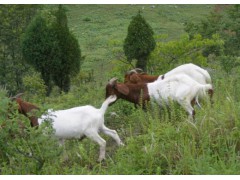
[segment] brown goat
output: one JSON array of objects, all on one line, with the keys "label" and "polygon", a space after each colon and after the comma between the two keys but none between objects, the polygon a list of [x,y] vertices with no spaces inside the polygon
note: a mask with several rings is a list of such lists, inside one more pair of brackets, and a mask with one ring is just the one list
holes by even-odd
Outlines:
[{"label": "brown goat", "polygon": [[[124,79],[124,83],[128,84],[130,83],[134,84],[141,83],[150,83],[155,81],[160,77],[162,78],[160,79],[165,79],[165,74],[157,76],[149,75],[143,72],[141,69],[137,68],[137,69],[130,70],[130,71],[126,73]],[[187,72],[188,69],[190,73],[193,71],[190,71],[193,68],[194,72],[197,71],[196,73],[202,72],[203,75],[204,73],[204,80],[209,83],[211,83],[211,78],[207,71],[206,71],[195,65],[191,64],[187,64],[180,66],[168,72],[167,75],[175,72],[178,73],[184,71],[182,72]],[[214,93],[213,89],[210,89],[208,92],[210,99],[211,104],[213,104],[213,93]],[[196,102],[196,99],[194,99],[192,103],[193,104],[198,104],[200,107],[199,103]],[[192,79],[197,80],[195,81],[199,82],[198,79],[194,78]],[[188,73],[187,75],[189,75]],[[200,83],[202,83],[201,81]]]},{"label": "brown goat", "polygon": [[135,84],[140,83],[146,83],[153,82],[157,80],[159,76],[149,75],[145,73],[142,72],[140,73],[134,69],[135,70],[132,70],[125,74],[124,81],[124,83],[131,83]]},{"label": "brown goat", "polygon": [[145,110],[146,101],[149,101],[150,99],[148,92],[147,84],[145,83],[133,84],[117,83],[117,79],[116,78],[112,78],[106,86],[106,98],[110,96],[111,95],[116,95],[117,97],[117,99],[124,99],[130,102],[134,103],[135,107],[142,104],[142,105]]},{"label": "brown goat", "polygon": [[24,101],[20,98],[23,93],[20,93],[15,96],[10,98],[11,100],[15,100],[17,102],[18,106],[18,112],[24,115],[28,118],[29,118],[31,127],[35,127],[39,125],[38,123],[38,119],[36,115],[34,114],[35,112],[33,111],[38,110],[40,110],[37,106],[28,102]]}]

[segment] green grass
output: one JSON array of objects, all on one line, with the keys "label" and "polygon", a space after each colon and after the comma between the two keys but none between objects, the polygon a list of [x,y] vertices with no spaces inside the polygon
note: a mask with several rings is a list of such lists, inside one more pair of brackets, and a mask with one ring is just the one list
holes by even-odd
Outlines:
[{"label": "green grass", "polygon": [[162,5],[164,4],[155,5],[155,8],[151,8],[151,5],[103,5],[100,4],[96,5],[67,5],[68,10],[69,26],[78,39],[82,50],[82,54],[86,56],[86,59],[82,66],[82,70],[87,71],[91,69],[95,69],[94,74],[97,79],[106,80],[105,73],[112,69],[111,61],[116,60],[115,53],[117,51],[123,51],[122,49],[124,40],[127,35],[127,29],[133,16],[135,16],[140,9],[143,13],[143,16],[153,29],[155,34],[155,35],[168,34],[169,36],[168,40],[177,39],[184,33],[184,23],[187,21],[198,21],[209,13],[212,9],[213,5]]},{"label": "green grass", "polygon": [[[105,116],[105,122],[106,126],[117,131],[126,146],[118,148],[115,143],[110,137],[100,134],[107,141],[106,160],[101,163],[96,163],[99,153],[99,146],[87,138],[82,141],[74,140],[66,141],[65,150],[57,146],[55,140],[47,136],[42,136],[43,128],[36,131],[32,129],[25,132],[28,138],[22,138],[14,139],[10,137],[8,131],[1,131],[0,136],[0,163],[0,174],[76,174],[80,175],[85,174],[89,175],[94,174],[163,174],[240,174],[240,119],[239,78],[235,75],[227,75],[215,64],[215,69],[211,74],[214,86],[214,106],[209,105],[209,101],[201,102],[203,109],[196,109],[196,120],[188,120],[185,110],[173,103],[169,112],[165,107],[162,111],[157,106],[149,107],[147,113],[140,109],[135,109],[133,105],[123,100],[119,100],[109,108]],[[113,50],[120,49],[127,32],[127,28],[131,19],[143,5],[68,5],[69,25],[78,38],[83,54],[87,56],[82,68],[83,73],[95,67],[94,75],[99,77],[98,81],[87,83],[79,83],[79,79],[75,79],[69,93],[60,95],[54,92],[42,102],[36,97],[31,99],[31,102],[36,103],[43,109],[66,109],[76,106],[90,104],[99,108],[104,100],[106,79],[111,78],[114,74],[120,79],[124,76],[112,62],[115,58]],[[144,16],[153,28],[156,35],[163,33],[169,33],[169,40],[179,38],[180,34],[184,33],[182,23],[188,19],[199,20],[211,10],[212,5],[158,5],[153,9],[148,5],[144,5]],[[4,90],[0,89],[0,125],[6,121],[8,99]],[[16,112],[13,116],[13,122],[21,119],[28,126],[28,120]],[[27,152],[33,152],[33,158],[16,151],[16,147]],[[18,132],[17,126],[7,123],[7,128],[14,132]],[[117,113],[116,118],[109,115],[112,111]]]},{"label": "green grass", "polygon": [[[170,114],[166,109],[159,110],[158,106],[149,107],[147,113],[140,109],[135,109],[133,105],[125,101],[120,100],[110,107],[105,116],[105,123],[107,127],[117,130],[119,135],[125,144],[125,147],[117,147],[116,143],[109,137],[102,134],[100,135],[107,141],[106,156],[106,160],[100,164],[96,162],[99,151],[99,146],[87,138],[82,141],[74,140],[66,141],[65,146],[66,150],[62,151],[61,147],[57,147],[53,138],[51,141],[45,136],[41,136],[41,130],[36,131],[32,129],[30,132],[30,138],[14,139],[9,138],[4,130],[0,135],[1,142],[7,137],[8,143],[4,148],[10,155],[10,163],[1,163],[1,174],[127,174],[125,175],[135,174],[240,174],[240,142],[239,138],[240,134],[240,104],[237,98],[240,90],[236,89],[235,84],[239,84],[238,78],[233,76],[227,76],[220,71],[216,71],[214,78],[214,87],[215,91],[214,98],[214,106],[210,105],[209,101],[201,102],[203,109],[196,108],[196,119],[192,120],[188,119],[186,113],[182,108],[175,104],[171,106]],[[95,87],[83,85],[70,91],[68,94],[63,94],[60,96],[47,98],[46,104],[50,107],[56,109],[63,109],[85,104],[91,104],[99,108],[104,99],[104,89],[96,83]],[[6,98],[0,90],[1,102],[0,124],[4,121],[3,115],[6,111]],[[37,158],[28,158],[27,155],[19,154],[15,149],[16,146],[34,154]],[[109,113],[113,111],[117,113],[118,117],[111,117]],[[44,164],[39,170],[39,158]],[[27,119],[21,116],[22,120],[27,122]],[[16,120],[21,117],[16,115]]]}]

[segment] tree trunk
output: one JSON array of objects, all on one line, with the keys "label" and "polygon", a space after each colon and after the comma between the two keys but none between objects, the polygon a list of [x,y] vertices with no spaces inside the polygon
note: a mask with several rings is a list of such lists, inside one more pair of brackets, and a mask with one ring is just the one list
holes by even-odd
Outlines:
[{"label": "tree trunk", "polygon": [[136,68],[141,68],[145,73],[147,69],[147,58],[143,56],[137,59]]}]

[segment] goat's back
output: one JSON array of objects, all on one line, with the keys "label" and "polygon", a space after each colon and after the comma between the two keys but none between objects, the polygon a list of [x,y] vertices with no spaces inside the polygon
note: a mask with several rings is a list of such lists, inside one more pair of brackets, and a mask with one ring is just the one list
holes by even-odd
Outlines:
[{"label": "goat's back", "polygon": [[164,79],[160,81],[156,81],[152,83],[148,83],[148,88],[150,97],[155,99],[161,105],[163,101],[168,103],[169,99],[176,101],[179,101],[184,99],[188,99],[191,100],[197,93],[198,89],[201,84],[197,82],[196,81],[185,74],[178,74],[178,76],[173,76],[167,77]]},{"label": "goat's back", "polygon": [[[208,72],[200,67],[191,63],[187,63],[189,64],[184,64],[177,67],[173,69],[165,74],[164,73],[164,78],[166,78],[172,76],[178,76],[180,74],[185,74],[187,75],[196,81],[202,84],[211,84],[211,78]],[[161,79],[160,77],[159,79]]]},{"label": "goat's back", "polygon": [[44,115],[39,119],[39,123],[42,123],[44,119],[48,118],[52,119],[52,123],[53,127],[56,132],[55,133],[56,136],[62,138],[80,138],[84,133],[84,131],[90,127],[93,128],[95,127],[97,129],[102,124],[103,118],[102,114],[99,109],[97,109],[92,106],[89,105],[85,106],[77,107],[65,110],[51,111],[46,115]]}]

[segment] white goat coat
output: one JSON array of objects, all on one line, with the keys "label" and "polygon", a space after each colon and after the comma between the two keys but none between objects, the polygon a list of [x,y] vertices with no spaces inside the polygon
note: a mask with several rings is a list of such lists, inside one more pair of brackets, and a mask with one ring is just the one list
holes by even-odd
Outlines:
[{"label": "white goat coat", "polygon": [[185,74],[178,74],[177,76],[173,76],[167,77],[160,81],[157,81],[150,83],[147,84],[149,94],[151,99],[154,99],[160,105],[167,104],[169,103],[169,99],[177,102],[190,114],[188,115],[192,115],[194,109],[191,105],[191,101],[195,98],[198,98],[198,96],[204,96],[206,95],[206,91],[212,88],[212,84],[201,84],[196,81]]},{"label": "white goat coat", "polygon": [[102,161],[105,157],[105,151],[106,141],[97,133],[102,132],[107,135],[112,137],[118,145],[123,145],[123,144],[118,135],[116,131],[108,128],[104,125],[104,115],[110,103],[115,101],[117,97],[114,95],[108,97],[103,103],[100,109],[94,107],[89,105],[72,108],[71,109],[55,111],[49,110],[47,114],[38,119],[40,125],[45,119],[52,119],[52,124],[55,131],[55,136],[62,140],[72,138],[80,139],[81,137],[86,136],[94,141],[99,144],[100,148],[100,153],[98,161]]},{"label": "white goat coat", "polygon": [[[204,84],[210,84],[212,83],[211,78],[208,72],[200,67],[191,63],[187,63],[189,64],[184,64],[179,66],[164,74],[164,78],[169,78],[167,77],[174,76],[180,74],[185,74],[187,75],[199,83]],[[160,76],[159,76],[158,80],[161,80],[163,75],[162,75]]]},{"label": "white goat coat", "polygon": [[65,139],[72,138],[80,138],[84,135],[85,131],[89,129],[93,129],[94,131],[98,132],[98,130],[104,122],[104,115],[102,111],[91,106],[88,105],[86,106],[77,107],[65,110],[51,111],[47,115],[43,115],[39,120],[39,124],[40,124],[44,121],[43,120],[47,118],[52,119],[52,123],[53,127],[56,130],[55,135],[56,137]]}]

